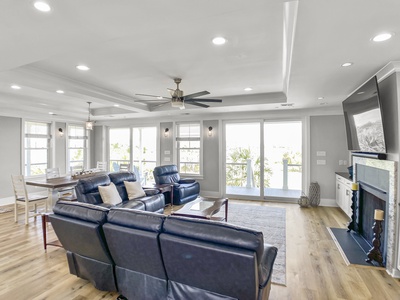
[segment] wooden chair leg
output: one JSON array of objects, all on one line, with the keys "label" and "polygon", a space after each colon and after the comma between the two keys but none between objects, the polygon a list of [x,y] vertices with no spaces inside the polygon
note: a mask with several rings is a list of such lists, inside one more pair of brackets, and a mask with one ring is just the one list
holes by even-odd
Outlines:
[{"label": "wooden chair leg", "polygon": [[25,206],[25,225],[28,225],[29,213],[29,206],[27,203]]}]

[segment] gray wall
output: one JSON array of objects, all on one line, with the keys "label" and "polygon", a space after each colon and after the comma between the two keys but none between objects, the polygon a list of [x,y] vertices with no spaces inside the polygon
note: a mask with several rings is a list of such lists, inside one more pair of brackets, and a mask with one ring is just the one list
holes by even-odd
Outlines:
[{"label": "gray wall", "polygon": [[[349,165],[349,153],[347,149],[347,144],[344,117],[342,116],[314,116],[310,118],[310,182],[316,182],[320,185],[321,197],[323,199],[335,199],[335,172],[347,172],[348,165],[339,166],[339,160],[347,160]],[[317,156],[317,151],[326,151],[326,156]],[[317,165],[317,160],[325,160],[326,164],[324,165]]]},{"label": "gray wall", "polygon": [[[55,167],[59,167],[60,173],[61,174],[65,174],[70,171],[66,169],[66,155],[67,157],[66,142],[67,135],[66,128],[66,123],[61,123],[57,122],[55,125]],[[63,129],[64,134],[61,136],[59,132],[59,128]]]},{"label": "gray wall", "polygon": [[[173,122],[163,122],[165,123],[160,123],[160,165],[167,165],[176,163],[173,160],[174,154],[173,150],[174,148],[173,141],[174,133],[173,126]],[[166,128],[170,129],[169,130],[169,133],[168,137],[165,137],[164,134]]]},{"label": "gray wall", "polygon": [[12,196],[13,192],[11,180],[11,175],[17,175],[21,174],[21,118],[4,117],[0,116],[0,138],[1,142],[0,151],[0,164],[1,168],[0,175],[0,198]]},{"label": "gray wall", "polygon": [[[216,120],[204,120],[203,123],[203,163],[203,171],[204,179],[199,181],[202,191],[213,192],[219,192],[220,176],[220,156],[219,141],[221,137],[219,135],[219,122]],[[208,136],[208,127],[213,127],[212,136]]]}]

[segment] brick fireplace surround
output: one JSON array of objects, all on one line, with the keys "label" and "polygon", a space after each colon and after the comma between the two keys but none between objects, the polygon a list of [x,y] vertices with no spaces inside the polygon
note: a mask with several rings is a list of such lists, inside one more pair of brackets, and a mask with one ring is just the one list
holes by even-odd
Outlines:
[{"label": "brick fireplace surround", "polygon": [[399,217],[398,184],[398,163],[394,161],[374,159],[354,156],[353,159],[353,167],[354,171],[353,182],[362,182],[386,192],[387,194],[386,214],[384,217],[387,229],[386,244],[387,242],[386,265],[386,270],[392,277],[400,278],[400,241],[399,234],[400,230]]}]

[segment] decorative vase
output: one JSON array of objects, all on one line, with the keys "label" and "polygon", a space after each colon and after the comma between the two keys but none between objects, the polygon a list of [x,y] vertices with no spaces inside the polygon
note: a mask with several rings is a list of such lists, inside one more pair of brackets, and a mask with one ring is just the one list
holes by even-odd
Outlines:
[{"label": "decorative vase", "polygon": [[309,189],[309,193],[310,205],[315,207],[319,205],[320,203],[320,187],[318,183],[319,182],[311,182],[310,185]]},{"label": "decorative vase", "polygon": [[301,207],[309,207],[310,205],[310,199],[304,194],[299,198],[298,203],[300,206]]}]

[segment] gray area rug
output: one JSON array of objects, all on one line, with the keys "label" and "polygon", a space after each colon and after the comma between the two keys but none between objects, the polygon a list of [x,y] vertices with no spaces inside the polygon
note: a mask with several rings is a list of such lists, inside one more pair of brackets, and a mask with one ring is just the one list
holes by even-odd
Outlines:
[{"label": "gray area rug", "polygon": [[239,204],[230,202],[228,212],[228,223],[246,227],[255,230],[263,232],[265,243],[271,244],[278,248],[278,253],[274,264],[272,278],[272,283],[284,285],[286,284],[286,212],[285,208],[270,207],[255,205]]}]

